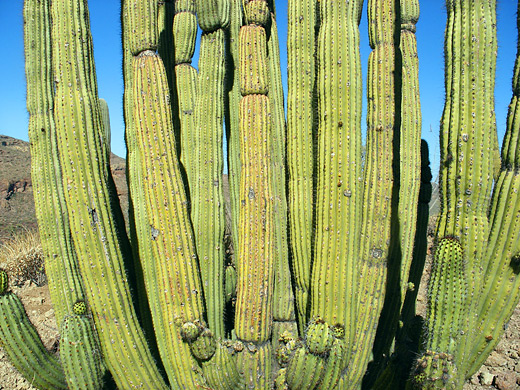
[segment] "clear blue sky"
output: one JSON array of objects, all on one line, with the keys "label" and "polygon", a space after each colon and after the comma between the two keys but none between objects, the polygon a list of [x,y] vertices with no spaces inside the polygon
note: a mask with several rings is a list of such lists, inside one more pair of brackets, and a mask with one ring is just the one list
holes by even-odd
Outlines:
[{"label": "clear blue sky", "polygon": [[[437,174],[439,162],[439,124],[444,102],[443,36],[446,17],[444,2],[440,0],[421,0],[421,15],[417,28],[417,32],[420,68],[420,85],[423,120],[423,137],[429,142],[434,178]],[[122,116],[122,81],[119,7],[121,2],[114,0],[90,0],[89,4],[100,97],[107,101],[110,109],[112,136],[112,151],[118,155],[125,157],[123,114]],[[24,70],[22,0],[0,0],[0,37],[2,37],[2,59],[0,63],[1,86],[0,99],[0,133],[28,141],[27,127],[28,119],[25,104],[25,81]],[[511,96],[511,79],[516,50],[516,0],[500,0],[497,7],[498,19],[498,37],[499,49],[497,62],[496,105],[497,123],[500,141],[505,130],[507,109]],[[284,84],[286,87],[286,34],[287,30],[286,1],[276,0],[281,50],[281,64],[284,75]],[[361,26],[361,50],[364,67],[364,80],[366,80],[366,62],[369,52],[366,22],[366,3]]]}]

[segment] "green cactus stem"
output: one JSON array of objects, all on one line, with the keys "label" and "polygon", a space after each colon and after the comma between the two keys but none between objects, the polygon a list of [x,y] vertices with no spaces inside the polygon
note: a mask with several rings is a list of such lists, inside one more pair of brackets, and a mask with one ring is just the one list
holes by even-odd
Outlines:
[{"label": "green cactus stem", "polygon": [[311,264],[312,251],[311,246],[313,231],[313,185],[314,137],[316,122],[316,113],[314,107],[315,63],[315,41],[316,7],[314,2],[295,0],[288,0],[288,28],[287,51],[288,96],[287,105],[287,148],[288,186],[289,230],[294,279],[294,291],[296,302],[298,326],[301,337],[308,320],[307,309],[309,299]]},{"label": "green cactus stem", "polygon": [[[494,188],[490,211],[490,230],[486,254],[487,264],[484,278],[486,282],[481,291],[482,298],[478,304],[477,337],[471,342],[465,373],[466,377],[471,376],[480,366],[499,341],[504,329],[503,325],[511,315],[520,298],[520,224],[517,217],[520,210],[520,177],[519,173],[520,163],[520,106],[518,102],[520,94],[520,47],[515,64],[513,83],[513,94],[509,109],[506,132],[503,143],[502,152],[502,166]],[[520,21],[517,14],[517,24],[520,28]]]},{"label": "green cactus stem", "polygon": [[[190,163],[192,176],[189,176],[191,207],[191,215],[197,248],[206,304],[209,328],[220,338],[225,336],[224,319],[224,309],[225,305],[224,288],[225,267],[224,260],[225,249],[223,240],[225,224],[222,172],[223,168],[223,128],[225,72],[225,34],[222,26],[212,25],[212,29],[208,31],[203,21],[210,18],[206,13],[211,11],[207,7],[211,2],[200,2],[196,2],[200,27],[203,31],[200,46],[198,92],[195,108],[195,117],[196,125],[193,138],[193,150],[190,155],[193,159]],[[220,0],[218,5],[227,9],[227,0]],[[221,15],[222,20],[230,18],[226,15]]]},{"label": "green cactus stem", "polygon": [[364,183],[363,208],[363,221],[361,227],[361,245],[356,291],[358,298],[355,320],[356,332],[353,358],[349,362],[348,382],[354,389],[358,387],[371,357],[371,351],[376,332],[377,322],[385,297],[385,281],[387,273],[391,227],[391,207],[394,189],[393,151],[394,143],[394,130],[397,134],[400,124],[400,112],[395,111],[402,96],[396,96],[396,85],[399,81],[398,75],[402,69],[396,69],[396,53],[399,49],[396,20],[400,18],[395,13],[395,0],[375,1],[371,0],[368,4],[369,34],[370,45],[374,50],[369,54],[367,96],[368,100],[367,115],[367,148]]},{"label": "green cactus stem", "polygon": [[[204,381],[199,372],[191,369],[197,364],[191,356],[188,345],[182,342],[180,330],[171,324],[174,320],[189,321],[201,320],[203,315],[202,287],[198,270],[196,253],[193,240],[193,232],[189,220],[186,197],[179,167],[173,134],[173,125],[168,96],[168,84],[164,67],[160,58],[153,51],[144,51],[133,60],[133,95],[139,97],[134,104],[134,116],[136,120],[135,135],[141,159],[141,173],[143,181],[148,230],[147,237],[152,244],[154,263],[142,264],[154,325],[158,347],[170,381],[186,387],[203,385]],[[154,84],[148,81],[155,80]]]},{"label": "green cactus stem", "polygon": [[226,81],[227,103],[225,107],[225,120],[228,154],[228,171],[229,193],[231,213],[231,228],[233,247],[233,252],[231,258],[232,265],[236,266],[236,258],[238,246],[239,218],[240,201],[239,198],[240,174],[240,147],[239,124],[239,104],[241,97],[239,76],[239,36],[242,23],[242,11],[241,0],[230,0],[230,25],[227,31],[227,35]]},{"label": "green cactus stem", "polygon": [[40,4],[30,0],[24,2],[24,29],[27,89],[27,107],[29,114],[29,136],[31,143],[31,174],[33,183],[35,207],[45,261],[45,269],[58,326],[66,314],[70,312],[75,301],[85,298],[72,240],[65,202],[65,196],[61,178],[61,169],[57,151],[55,121],[52,114],[54,85],[52,72],[50,32],[50,1]]},{"label": "green cactus stem", "polygon": [[[280,66],[280,59],[278,35],[275,13],[271,12],[270,34],[267,43],[269,71],[269,100],[271,104],[272,122],[272,132],[271,153],[274,199],[273,211],[274,215],[274,223],[277,228],[274,235],[275,255],[274,298],[273,322],[292,322],[293,332],[296,333],[295,306],[289,262],[287,209],[286,194],[286,171],[285,166],[286,156],[285,152],[286,138],[286,127],[284,109],[283,90]],[[287,327],[277,327],[273,329],[282,329],[287,332]],[[273,333],[273,340],[277,340],[279,335]],[[270,7],[274,10],[274,3]]]},{"label": "green cactus stem", "polygon": [[230,4],[229,0],[195,0],[199,26],[204,31],[209,32],[217,30],[222,28],[226,28],[229,24],[229,10]]},{"label": "green cactus stem", "polygon": [[70,389],[89,389],[96,390],[103,387],[104,381],[105,368],[99,347],[97,337],[92,328],[88,317],[78,314],[65,317],[61,328],[60,345],[60,358],[68,385]]},{"label": "green cactus stem", "polygon": [[99,98],[100,111],[101,115],[103,124],[103,132],[104,136],[102,141],[105,146],[107,150],[108,155],[110,156],[111,144],[111,128],[110,123],[109,108],[107,103],[105,99]]},{"label": "green cactus stem", "polygon": [[[440,177],[441,213],[437,228],[437,237],[452,236],[458,237],[467,256],[467,276],[469,303],[468,312],[478,312],[479,294],[483,284],[487,284],[489,279],[484,279],[485,274],[481,270],[486,268],[486,251],[490,226],[488,215],[490,209],[491,191],[494,178],[496,125],[494,106],[494,84],[497,46],[496,33],[496,5],[494,1],[473,2],[464,0],[449,0],[446,5],[448,15],[445,44],[446,78],[446,102],[441,123],[441,162]],[[454,359],[462,379],[466,371],[464,365],[478,335],[477,316],[468,316]]]},{"label": "green cactus stem", "polygon": [[56,83],[54,110],[58,139],[59,158],[63,165],[63,185],[66,190],[67,209],[76,250],[95,324],[99,334],[103,354],[118,386],[125,388],[142,384],[151,385],[159,389],[165,386],[149,351],[138,323],[130,292],[129,282],[124,264],[124,232],[116,217],[117,213],[109,196],[109,185],[106,179],[110,174],[106,157],[100,142],[101,120],[99,111],[95,73],[93,65],[92,41],[89,28],[88,11],[85,0],[71,1],[52,1],[52,58]]},{"label": "green cactus stem", "polygon": [[[62,368],[55,356],[46,350],[33,325],[29,320],[22,304],[18,297],[11,292],[5,291],[0,297],[0,345],[7,355],[10,361],[22,375],[30,381],[36,387],[43,390],[54,390],[67,389],[67,383]],[[0,278],[5,281],[7,280],[7,275],[4,270],[0,270]]]}]

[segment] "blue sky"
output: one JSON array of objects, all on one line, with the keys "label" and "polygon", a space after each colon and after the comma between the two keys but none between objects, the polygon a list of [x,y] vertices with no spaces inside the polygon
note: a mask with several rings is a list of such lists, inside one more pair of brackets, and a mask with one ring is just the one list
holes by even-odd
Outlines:
[{"label": "blue sky", "polygon": [[[439,123],[444,103],[444,82],[443,37],[446,18],[444,2],[439,0],[421,0],[421,17],[417,26],[417,33],[420,68],[420,84],[423,121],[423,136],[430,144],[430,158],[435,178],[439,164]],[[90,0],[89,4],[100,98],[104,98],[108,103],[110,111],[112,134],[112,151],[120,156],[125,157],[123,114],[122,116],[122,93],[123,87],[121,65],[122,59],[120,37],[119,1],[111,0]],[[7,135],[28,141],[27,129],[28,119],[25,104],[25,77],[24,72],[22,0],[0,0],[0,31],[3,53],[0,63],[1,86],[0,99],[0,134]],[[499,52],[497,60],[496,105],[497,124],[500,141],[505,131],[507,109],[511,96],[511,79],[516,50],[516,13],[517,3],[513,0],[500,0],[497,6]],[[285,87],[287,17],[286,12],[286,1],[276,0],[277,14],[281,51],[281,63]],[[364,80],[366,80],[366,62],[369,52],[366,22],[366,3],[361,26],[361,53],[364,66]]]}]

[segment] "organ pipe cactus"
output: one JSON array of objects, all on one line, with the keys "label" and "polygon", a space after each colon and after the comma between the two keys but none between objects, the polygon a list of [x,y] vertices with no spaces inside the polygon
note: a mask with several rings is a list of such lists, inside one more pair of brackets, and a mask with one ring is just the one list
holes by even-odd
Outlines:
[{"label": "organ pipe cactus", "polygon": [[[124,101],[130,205],[127,238],[108,167],[110,135],[103,102],[98,97],[86,0],[25,0],[26,73],[35,200],[51,293],[62,334],[59,360],[44,348],[15,295],[9,291],[6,274],[0,270],[0,341],[17,368],[30,378],[40,372],[39,388],[109,388],[108,371],[118,388],[243,389],[342,389],[461,388],[464,380],[475,372],[498,341],[504,325],[520,297],[519,138],[517,111],[519,63],[515,65],[514,92],[498,171],[493,94],[496,42],[495,1],[448,0],[446,38],[446,106],[442,120],[441,212],[437,229],[427,314],[422,326],[415,316],[414,304],[426,251],[427,204],[430,194],[427,146],[420,141],[420,116],[415,29],[419,16],[418,0],[368,0],[370,54],[367,81],[367,154],[362,158],[362,87],[359,26],[363,1],[288,1],[288,73],[287,124],[285,120],[274,0],[123,0],[122,7]],[[221,170],[228,159],[232,247],[224,239],[224,182]],[[202,31],[198,69],[192,67],[198,24]],[[224,122],[227,134],[227,157],[222,146]]]}]

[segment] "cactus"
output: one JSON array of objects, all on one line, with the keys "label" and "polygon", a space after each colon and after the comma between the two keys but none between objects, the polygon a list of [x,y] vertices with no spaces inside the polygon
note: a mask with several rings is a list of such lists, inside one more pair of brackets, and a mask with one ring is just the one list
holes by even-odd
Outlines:
[{"label": "cactus", "polygon": [[[447,0],[448,20],[446,32],[446,106],[442,120],[441,215],[438,223],[427,315],[423,322],[415,316],[414,305],[426,254],[427,205],[431,192],[427,145],[420,143],[420,112],[415,31],[419,13],[418,0],[368,0],[370,56],[368,65],[367,152],[363,158],[361,140],[362,91],[359,26],[363,1],[288,1],[288,92],[286,129],[274,0],[123,0],[122,7],[124,96],[130,212],[128,241],[108,170],[110,135],[101,113],[104,103],[98,99],[86,0],[25,1],[26,66],[35,198],[52,298],[62,332],[60,361],[42,346],[17,297],[9,291],[6,274],[0,270],[0,341],[15,365],[41,388],[102,388],[108,368],[118,388],[261,389],[460,388],[493,348],[520,297],[519,176],[519,130],[517,117],[520,65],[516,63],[508,125],[500,160],[493,108],[493,89],[496,17],[494,1]],[[224,242],[223,122],[227,131],[231,214],[231,247]],[[191,66],[198,24],[202,30],[198,71]],[[230,259],[224,258],[225,249],[234,251]]]}]

